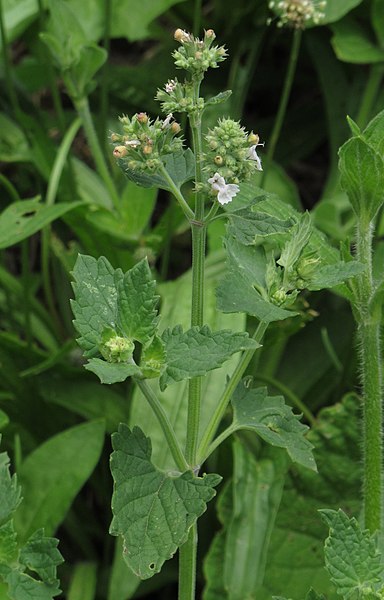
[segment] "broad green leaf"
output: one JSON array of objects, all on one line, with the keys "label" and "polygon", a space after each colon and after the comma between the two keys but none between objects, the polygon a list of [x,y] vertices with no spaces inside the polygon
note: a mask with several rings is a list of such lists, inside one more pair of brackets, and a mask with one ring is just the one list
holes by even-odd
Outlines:
[{"label": "broad green leaf", "polygon": [[166,352],[166,368],[160,379],[160,387],[162,391],[169,385],[177,381],[204,375],[208,372],[219,367],[235,353],[244,350],[257,348],[261,345],[249,338],[247,332],[235,333],[229,330],[224,330],[212,332],[208,326],[194,327],[183,333],[182,326],[177,326],[172,329],[167,329],[162,336]]},{"label": "broad green leaf", "polygon": [[99,459],[103,445],[105,427],[103,421],[94,421],[76,426],[56,435],[45,442],[25,458],[18,472],[24,500],[15,515],[15,526],[18,533],[24,540],[36,529],[43,527],[48,535],[53,533],[62,521],[75,497],[94,469]]},{"label": "broad green leaf", "polygon": [[52,600],[53,597],[58,596],[61,592],[57,584],[55,585],[47,585],[45,582],[34,579],[30,576],[15,569],[16,570],[11,570],[5,580],[8,584],[8,597],[12,600]]},{"label": "broad green leaf", "polygon": [[339,167],[341,174],[341,184],[347,193],[353,209],[357,216],[369,221],[373,219],[384,201],[384,160],[377,151],[362,138],[358,137],[354,137],[349,140],[340,148],[339,155],[340,159],[339,163]]},{"label": "broad green leaf", "polygon": [[32,152],[29,147],[28,141],[21,128],[4,113],[0,113],[0,160],[7,163],[22,162],[29,162],[33,160]]},{"label": "broad green leaf", "polygon": [[378,590],[382,586],[384,578],[384,569],[381,559],[381,555],[378,549],[376,537],[371,535],[368,530],[362,530],[354,517],[350,518],[340,509],[336,511],[323,508],[320,512],[330,529],[328,538],[325,543],[325,553],[326,567],[330,574],[339,594],[345,597],[363,596]]},{"label": "broad green leaf", "polygon": [[112,4],[111,31],[112,37],[119,38],[125,37],[131,41],[142,39],[148,36],[150,23],[169,8],[183,1],[184,0],[158,0],[154,3],[153,0],[143,0],[139,3],[135,0],[115,0]]},{"label": "broad green leaf", "polygon": [[214,487],[222,480],[219,475],[209,474],[201,478],[193,476],[192,472],[187,472],[177,477],[172,477],[157,469],[151,462],[152,449],[150,441],[137,426],[131,431],[126,425],[120,424],[118,432],[112,436],[113,452],[111,459],[111,470],[114,481],[114,491],[112,499],[113,518],[110,529],[111,535],[121,535],[124,540],[124,558],[132,570],[142,579],[146,579],[159,572],[164,562],[173,556],[179,546],[186,541],[190,527],[206,509],[206,504],[215,494]]},{"label": "broad green leaf", "polygon": [[6,248],[15,244],[23,240],[37,232],[50,223],[81,204],[80,202],[65,203],[61,203],[50,206],[41,203],[39,197],[33,199],[20,201],[9,205],[0,215],[0,249]]},{"label": "broad green leaf", "polygon": [[155,294],[156,288],[156,283],[153,279],[148,263],[147,259],[143,259],[125,274],[123,278],[119,278],[117,282],[117,288],[118,324],[121,329],[122,333],[130,339],[139,340],[143,345],[151,339],[156,331],[158,320],[156,307],[157,307],[159,297]]},{"label": "broad green leaf", "polygon": [[285,448],[292,461],[302,465],[312,470],[317,470],[312,451],[314,446],[303,436],[308,432],[308,427],[299,421],[300,416],[294,414],[291,407],[285,404],[282,396],[271,397],[267,395],[267,388],[250,388],[248,380],[243,380],[236,389],[231,400],[234,412],[233,422],[230,428],[235,431],[241,429],[247,429],[255,432],[265,441],[273,446]]},{"label": "broad green leaf", "polygon": [[91,90],[90,89],[89,85],[93,77],[106,61],[108,55],[106,50],[94,44],[88,44],[90,45],[85,45],[80,48],[79,60],[71,67],[72,78],[76,81],[76,85],[79,95],[82,96]]},{"label": "broad green leaf", "polygon": [[38,0],[5,0],[2,6],[4,24],[6,32],[6,36],[8,43],[12,42],[25,31],[26,28],[38,17],[39,9]]},{"label": "broad green leaf", "polygon": [[6,453],[1,453],[0,456],[0,524],[7,522],[12,516],[14,512],[21,502],[21,492],[20,487],[17,482],[17,478],[14,473],[11,477],[9,468],[10,464],[9,458]]},{"label": "broad green leaf", "polygon": [[[195,175],[195,163],[192,151],[188,148],[182,152],[175,154],[168,154],[162,157],[165,169],[177,187],[179,188],[186,182],[191,180]],[[118,161],[126,175],[130,179],[139,186],[148,187],[157,187],[165,190],[172,191],[169,183],[165,177],[159,172],[153,174],[141,173],[132,170],[127,167],[124,162]]]},{"label": "broad green leaf", "polygon": [[322,20],[320,24],[331,23],[340,19],[354,8],[360,4],[361,4],[362,0],[327,0],[324,10],[325,16],[324,20]]},{"label": "broad green leaf", "polygon": [[228,233],[239,242],[246,245],[250,245],[261,242],[263,238],[274,236],[281,233],[286,233],[293,225],[293,220],[282,220],[261,212],[255,211],[251,207],[234,211],[230,213]]},{"label": "broad green leaf", "polygon": [[92,372],[97,375],[103,384],[112,384],[125,381],[128,377],[141,374],[138,366],[134,364],[119,362],[113,363],[97,358],[91,358],[84,366],[85,369]]},{"label": "broad green leaf", "polygon": [[255,597],[255,588],[262,584],[266,564],[269,541],[283,490],[286,468],[286,461],[281,451],[274,451],[271,456],[264,456],[256,461],[251,453],[236,438],[233,443],[234,461],[233,479],[220,495],[218,502],[218,516],[224,528],[215,537],[206,559],[204,567],[207,583],[203,596],[204,600],[242,600]]},{"label": "broad green leaf", "polygon": [[81,53],[83,47],[87,45],[88,40],[75,12],[69,4],[60,0],[49,0],[50,19],[48,25],[47,32],[40,34],[41,39],[47,44],[60,69],[64,71],[69,69],[78,63]]},{"label": "broad green leaf", "polygon": [[317,290],[334,287],[341,284],[348,279],[357,275],[363,272],[364,268],[363,264],[356,261],[346,262],[347,263],[342,262],[331,265],[327,265],[316,269],[313,275],[311,275],[310,279],[306,285],[307,289],[312,290]]},{"label": "broad green leaf", "polygon": [[342,61],[359,64],[372,63],[379,63],[384,61],[384,50],[375,44],[374,40],[371,40],[369,35],[361,25],[354,19],[349,17],[331,25],[334,35],[331,42],[337,57]]},{"label": "broad green leaf", "polygon": [[[84,356],[91,357],[99,353],[99,346],[103,332],[107,327],[115,328],[117,320],[117,293],[115,281],[115,271],[106,258],[102,257],[96,259],[90,256],[79,255],[73,272],[75,282],[73,286],[76,298],[72,303],[72,309],[75,316],[74,324],[81,337],[76,341],[84,351]],[[122,277],[122,272],[117,269],[117,276]]]},{"label": "broad green leaf", "polygon": [[106,422],[106,432],[111,433],[116,430],[119,423],[128,421],[129,407],[124,397],[109,387],[100,385],[98,381],[85,375],[82,370],[77,373],[65,373],[61,376],[52,371],[39,378],[39,392],[47,403],[53,403],[82,417],[86,420],[99,419],[104,418]]},{"label": "broad green leaf", "polygon": [[371,19],[373,27],[374,28],[379,45],[382,47],[384,46],[384,17],[383,6],[381,0],[373,0],[371,8]]}]

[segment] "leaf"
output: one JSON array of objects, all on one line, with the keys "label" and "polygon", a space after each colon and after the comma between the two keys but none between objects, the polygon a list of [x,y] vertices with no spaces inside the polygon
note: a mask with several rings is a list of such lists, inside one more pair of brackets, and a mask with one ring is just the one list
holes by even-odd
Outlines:
[{"label": "leaf", "polygon": [[24,500],[15,515],[15,526],[18,533],[24,540],[36,529],[43,527],[48,534],[54,532],[64,518],[73,500],[92,472],[99,459],[103,444],[105,427],[103,421],[94,421],[73,427],[52,437],[27,456],[18,472]]},{"label": "leaf", "polygon": [[5,580],[8,584],[9,592],[7,596],[13,600],[50,600],[61,593],[58,584],[53,586],[48,585],[44,582],[34,579],[25,573],[22,573],[15,569],[16,570],[11,570]]},{"label": "leaf", "polygon": [[95,600],[97,583],[98,565],[96,562],[79,562],[74,566],[74,570],[71,578],[70,587],[67,594],[67,600]]},{"label": "leaf", "polygon": [[[75,316],[74,324],[81,337],[76,341],[84,351],[84,356],[91,357],[99,353],[99,347],[103,331],[108,327],[115,328],[117,319],[117,292],[115,282],[115,271],[106,258],[102,257],[98,259],[84,255],[79,255],[76,262],[73,273],[75,282],[73,286],[76,298],[72,303],[72,309]],[[122,272],[118,270],[117,276],[122,277]]]},{"label": "leaf", "polygon": [[364,140],[382,157],[384,156],[384,110],[380,112],[372,119],[364,130],[363,135]]},{"label": "leaf", "polygon": [[2,6],[3,16],[7,42],[11,43],[24,32],[27,27],[37,18],[39,12],[38,3],[36,0],[6,0]]},{"label": "leaf", "polygon": [[227,598],[231,600],[242,600],[255,597],[255,589],[262,583],[266,564],[269,541],[283,490],[286,468],[286,461],[280,450],[271,452],[272,456],[264,455],[256,461],[251,452],[235,438],[233,442],[234,465],[233,480],[225,487],[218,500],[218,515],[223,527],[215,537],[206,559],[204,567],[207,583],[203,596],[204,600],[223,600]]},{"label": "leaf", "polygon": [[293,227],[288,241],[284,246],[279,259],[277,261],[278,264],[289,270],[293,267],[300,257],[304,249],[307,245],[311,236],[313,229],[311,215],[307,212],[301,216],[299,221]]},{"label": "leaf", "polygon": [[[168,154],[162,157],[165,169],[177,187],[179,188],[186,182],[194,178],[195,174],[195,164],[193,152],[189,148],[177,154]],[[153,174],[143,173],[129,169],[121,159],[118,163],[128,178],[138,185],[145,187],[157,187],[172,192],[172,188],[166,178],[159,172]]]},{"label": "leaf", "polygon": [[0,214],[0,249],[6,248],[15,244],[31,236],[53,221],[82,204],[81,202],[61,203],[50,206],[41,203],[39,197],[12,203]]},{"label": "leaf", "polygon": [[48,24],[47,31],[39,35],[46,45],[47,44],[60,70],[65,71],[72,68],[79,61],[81,53],[83,47],[88,45],[88,41],[84,31],[77,17],[75,10],[66,2],[59,0],[49,0],[49,4],[50,18]]},{"label": "leaf", "polygon": [[20,564],[31,571],[35,572],[41,580],[50,585],[57,585],[58,583],[56,576],[56,572],[57,566],[63,562],[63,558],[57,548],[58,540],[54,538],[49,538],[44,535],[44,531],[40,529],[33,534],[28,540],[26,544],[21,549],[19,559]]},{"label": "leaf", "polygon": [[151,442],[137,426],[131,431],[126,425],[120,424],[118,432],[111,437],[114,451],[111,457],[111,470],[114,481],[114,491],[112,499],[113,518],[110,529],[111,535],[121,535],[124,540],[124,558],[132,570],[142,579],[146,579],[159,572],[164,562],[173,556],[179,546],[185,542],[190,528],[197,519],[206,509],[206,504],[215,494],[214,488],[221,480],[220,476],[212,474],[206,475],[202,478],[193,476],[192,472],[187,472],[177,477],[171,477],[156,468],[151,462]]},{"label": "leaf", "polygon": [[3,162],[30,162],[33,158],[32,152],[29,147],[28,141],[21,128],[4,113],[0,113],[0,160]]},{"label": "leaf", "polygon": [[375,216],[380,207],[384,201],[384,161],[378,152],[361,137],[353,137],[342,146],[339,151],[339,167],[341,174],[341,184],[347,193],[353,209],[358,217],[371,221]]},{"label": "leaf", "polygon": [[371,8],[371,19],[373,28],[374,28],[379,45],[382,47],[384,46],[384,14],[382,8],[382,4],[381,0],[373,0]]},{"label": "leaf", "polygon": [[346,262],[342,262],[317,268],[310,278],[310,280],[306,285],[307,289],[312,290],[317,290],[335,287],[350,278],[360,274],[364,271],[364,265],[356,261]]},{"label": "leaf", "polygon": [[82,45],[80,49],[79,59],[71,68],[72,77],[76,82],[77,92],[81,97],[91,90],[89,85],[97,71],[100,69],[107,59],[108,55],[107,51],[103,48],[100,47],[95,44]]},{"label": "leaf", "polygon": [[9,520],[20,503],[21,501],[21,492],[20,487],[17,482],[17,478],[14,473],[11,477],[9,468],[10,462],[7,453],[1,453],[0,456],[0,524],[3,524]]},{"label": "leaf", "polygon": [[232,90],[225,90],[206,100],[205,102],[205,106],[216,105],[225,102],[232,94]]},{"label": "leaf", "polygon": [[327,0],[325,7],[323,11],[325,14],[325,18],[321,20],[320,24],[331,23],[335,21],[339,21],[342,17],[348,13],[354,8],[360,4],[361,4],[362,0]]},{"label": "leaf", "polygon": [[267,395],[267,388],[249,388],[249,380],[243,380],[236,389],[231,400],[234,412],[233,422],[230,428],[234,431],[241,429],[247,429],[255,432],[265,441],[273,446],[285,448],[292,461],[310,469],[316,471],[316,464],[312,452],[313,446],[304,436],[309,428],[299,421],[300,416],[294,414],[291,407],[285,404],[282,396],[271,397]]},{"label": "leaf", "polygon": [[253,211],[251,207],[237,210],[230,213],[228,233],[239,242],[246,245],[258,243],[264,238],[287,232],[293,226],[293,219],[283,220],[258,211]]},{"label": "leaf", "polygon": [[367,530],[362,530],[354,517],[350,518],[340,509],[336,511],[323,508],[320,512],[324,520],[330,528],[329,535],[325,543],[325,551],[326,567],[330,574],[339,594],[345,597],[363,596],[369,592],[378,591],[379,587],[383,583],[384,575],[384,568],[381,562],[381,555],[378,549],[376,538]]},{"label": "leaf", "polygon": [[341,60],[346,62],[358,64],[373,63],[379,63],[384,61],[384,50],[379,47],[370,39],[369,35],[359,23],[354,19],[349,17],[331,25],[334,34],[331,42],[337,57]]},{"label": "leaf", "polygon": [[154,3],[153,0],[142,0],[139,5],[136,0],[120,0],[117,2],[113,2],[112,6],[111,29],[111,36],[117,38],[126,38],[131,41],[135,41],[147,37],[149,32],[149,27],[152,21],[168,9],[184,0],[158,0]]},{"label": "leaf", "polygon": [[94,373],[99,377],[102,384],[112,384],[125,381],[128,377],[141,374],[141,371],[137,365],[123,362],[110,362],[97,358],[91,358],[84,366],[85,369]]},{"label": "leaf", "polygon": [[177,381],[205,375],[209,371],[218,368],[235,353],[244,350],[257,348],[261,345],[249,338],[247,332],[235,333],[229,330],[224,330],[212,332],[208,326],[194,327],[183,333],[181,326],[177,326],[172,329],[167,329],[162,336],[166,352],[166,368],[160,379],[160,387],[163,391],[167,386]]},{"label": "leaf", "polygon": [[117,302],[118,310],[118,325],[120,326],[122,333],[130,339],[139,340],[143,345],[152,338],[157,328],[158,320],[156,307],[158,303],[159,296],[155,295],[156,283],[152,278],[152,275],[146,258],[138,263],[125,274],[123,278],[118,277],[117,286],[118,298]]}]

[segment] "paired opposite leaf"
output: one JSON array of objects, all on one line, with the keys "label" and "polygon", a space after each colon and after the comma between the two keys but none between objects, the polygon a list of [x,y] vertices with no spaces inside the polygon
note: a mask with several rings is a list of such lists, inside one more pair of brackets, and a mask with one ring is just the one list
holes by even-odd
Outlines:
[{"label": "paired opposite leaf", "polygon": [[341,509],[337,511],[331,510],[320,510],[321,514],[331,530],[325,544],[325,551],[326,567],[339,594],[345,597],[365,596],[373,598],[375,591],[382,587],[384,578],[384,571],[375,536],[372,536],[368,530],[362,530],[355,518],[349,518]]},{"label": "paired opposite leaf", "polygon": [[111,470],[114,481],[114,491],[112,499],[113,518],[110,529],[111,535],[122,535],[124,542],[124,559],[133,571],[142,579],[146,579],[159,572],[164,562],[173,556],[179,546],[186,541],[190,527],[206,509],[206,504],[215,494],[214,488],[221,480],[220,476],[213,474],[206,475],[202,478],[193,476],[192,472],[187,472],[177,477],[171,477],[154,466],[151,461],[151,442],[137,426],[132,431],[125,425],[120,423],[119,430],[111,437],[114,451],[111,457]]},{"label": "paired opposite leaf", "polygon": [[262,387],[253,389],[248,387],[249,380],[243,380],[236,389],[232,399],[234,414],[233,422],[230,428],[234,431],[241,429],[248,429],[254,431],[264,440],[271,445],[286,449],[292,461],[300,464],[312,470],[316,470],[316,464],[312,452],[313,446],[304,436],[309,429],[299,421],[299,417],[293,413],[291,408],[285,404],[282,396],[271,397],[267,395],[267,388]]},{"label": "paired opposite leaf", "polygon": [[[180,188],[184,183],[193,179],[195,172],[195,164],[193,152],[188,148],[182,152],[175,154],[169,154],[162,157],[163,163],[166,170],[177,188]],[[157,187],[165,190],[172,191],[169,182],[160,171],[150,174],[143,172],[142,173],[129,169],[123,161],[118,161],[122,168],[128,178],[138,185],[144,187]]]},{"label": "paired opposite leaf", "polygon": [[260,344],[249,338],[248,333],[235,333],[229,330],[224,330],[212,332],[208,326],[194,327],[184,333],[180,325],[171,329],[167,329],[162,336],[166,352],[166,367],[160,379],[160,386],[163,391],[170,383],[204,375],[208,372],[219,367],[235,353],[243,350],[259,348]]}]

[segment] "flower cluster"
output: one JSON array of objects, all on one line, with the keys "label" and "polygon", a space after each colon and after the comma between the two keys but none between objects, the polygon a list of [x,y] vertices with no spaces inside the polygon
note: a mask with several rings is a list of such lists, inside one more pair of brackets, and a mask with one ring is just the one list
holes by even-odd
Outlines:
[{"label": "flower cluster", "polygon": [[181,138],[176,136],[181,130],[179,123],[174,120],[171,112],[164,120],[157,119],[153,122],[148,118],[147,114],[142,112],[136,114],[130,119],[126,116],[121,117],[120,120],[123,126],[123,134],[112,133],[111,140],[114,145],[113,155],[118,159],[123,160],[126,167],[132,170],[153,172],[160,166],[161,156],[172,153],[177,153],[182,150],[183,142]]},{"label": "flower cluster", "polygon": [[165,84],[164,89],[159,89],[156,95],[156,99],[160,101],[163,112],[167,113],[174,112],[186,112],[190,113],[197,110],[201,111],[204,107],[204,99],[200,97],[195,101],[193,94],[193,87],[191,82],[185,81],[184,83],[180,83],[176,78],[170,80]]},{"label": "flower cluster", "polygon": [[277,13],[278,17],[278,27],[282,27],[286,25],[299,29],[304,29],[306,25],[310,22],[317,24],[325,17],[324,10],[326,6],[326,1],[322,0],[318,1],[314,0],[284,0],[276,1],[272,0],[269,4],[269,8]]},{"label": "flower cluster", "polygon": [[204,164],[203,168],[206,173],[215,174],[206,180],[208,184],[203,184],[203,190],[217,195],[218,201],[222,204],[229,202],[239,189],[237,184],[247,179],[257,170],[262,171],[261,161],[255,148],[264,145],[259,142],[259,136],[252,132],[248,134],[238,122],[228,118],[224,118],[219,121],[217,126],[209,130],[205,137],[207,144],[207,149],[203,156]]},{"label": "flower cluster", "polygon": [[227,54],[226,49],[222,46],[211,46],[216,36],[214,31],[211,28],[206,31],[202,40],[196,38],[191,34],[181,29],[177,29],[174,35],[175,39],[182,45],[173,53],[176,67],[187,70],[193,74],[201,75],[210,68],[214,68],[218,67],[218,63],[226,59]]}]

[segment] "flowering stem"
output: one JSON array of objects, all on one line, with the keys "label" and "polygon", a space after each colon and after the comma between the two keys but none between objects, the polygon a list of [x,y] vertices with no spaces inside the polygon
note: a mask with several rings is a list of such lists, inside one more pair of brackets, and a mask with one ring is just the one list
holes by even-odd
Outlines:
[{"label": "flowering stem", "polygon": [[177,468],[182,472],[186,472],[189,468],[178,442],[176,435],[166,413],[163,408],[156,395],[145,380],[138,378],[134,378],[135,382],[138,386],[150,405],[160,425],[166,439]]},{"label": "flowering stem", "polygon": [[[201,192],[195,192],[195,209],[194,218],[191,222],[192,236],[192,295],[191,326],[202,326],[204,317],[204,274],[205,258],[206,226],[204,222],[204,198]],[[198,539],[196,522],[190,530],[187,542],[180,548],[179,569],[179,600],[195,600],[197,547]],[[187,424],[186,459],[191,468],[195,471],[197,463],[196,459],[200,420],[201,394],[202,385],[201,377],[191,379],[189,386]],[[195,184],[202,182],[202,146],[201,123],[201,111],[197,110],[189,115],[192,138],[193,149],[195,157]],[[201,78],[196,77],[193,82],[195,106],[197,107]]]},{"label": "flowering stem", "polygon": [[[277,114],[271,134],[265,159],[267,170],[272,161],[280,134],[286,112],[295,73],[300,47],[302,33],[301,29],[298,28],[293,30],[293,36],[287,71],[281,96]],[[266,170],[264,170],[262,176],[260,184],[261,188],[264,185],[266,177]]]},{"label": "flowering stem", "polygon": [[364,474],[363,488],[364,498],[364,525],[373,533],[381,528],[382,500],[382,485],[383,481],[382,468],[382,382],[380,330],[381,322],[381,303],[376,301],[374,297],[374,285],[372,269],[372,254],[373,224],[360,217],[357,228],[356,257],[366,267],[364,272],[357,277],[357,296],[356,300],[357,308],[358,333],[360,348],[360,354],[363,400],[363,422]]},{"label": "flowering stem", "polygon": [[[202,464],[210,454],[210,449],[212,441],[214,437],[227,408],[229,402],[234,392],[254,354],[255,348],[244,352],[232,375],[215,411],[202,437],[198,451],[198,455],[199,463]],[[253,339],[260,342],[268,326],[269,325],[261,320],[253,336]]]},{"label": "flowering stem", "polygon": [[185,200],[183,195],[180,190],[176,185],[163,165],[159,168],[163,176],[166,180],[169,185],[170,190],[178,202],[186,217],[190,221],[194,219],[195,217],[194,213]]}]

